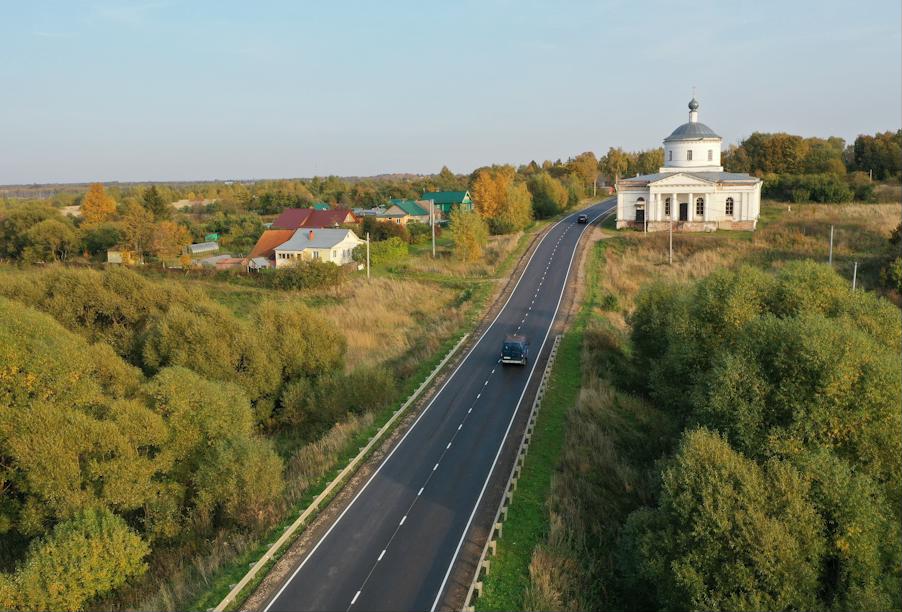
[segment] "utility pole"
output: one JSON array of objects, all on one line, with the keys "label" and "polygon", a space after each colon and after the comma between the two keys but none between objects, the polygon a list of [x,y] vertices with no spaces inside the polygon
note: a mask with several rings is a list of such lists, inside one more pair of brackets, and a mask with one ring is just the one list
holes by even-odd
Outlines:
[{"label": "utility pole", "polygon": [[831,225],[830,232],[829,254],[828,259],[828,264],[832,266],[833,245],[834,231],[834,225]]},{"label": "utility pole", "polygon": [[857,278],[857,271],[858,263],[856,260],[854,263],[853,273],[852,286],[852,290],[854,291],[856,290]]},{"label": "utility pole", "polygon": [[370,280],[370,234],[368,231],[366,234],[366,265],[367,279]]},{"label": "utility pole", "polygon": [[435,258],[436,254],[435,231],[435,226],[434,203],[434,199],[430,199],[430,219],[431,229],[432,251],[432,257]]}]

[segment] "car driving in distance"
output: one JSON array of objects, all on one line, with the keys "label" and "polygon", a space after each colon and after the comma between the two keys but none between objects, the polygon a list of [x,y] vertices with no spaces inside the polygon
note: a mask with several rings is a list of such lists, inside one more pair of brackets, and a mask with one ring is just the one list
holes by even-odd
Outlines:
[{"label": "car driving in distance", "polygon": [[582,224],[587,224],[588,222],[588,215],[586,214],[580,214],[577,218],[577,223]]},{"label": "car driving in distance", "polygon": [[526,365],[528,361],[528,351],[529,343],[525,336],[513,334],[509,334],[505,338],[503,343],[501,360],[502,364],[513,364]]}]

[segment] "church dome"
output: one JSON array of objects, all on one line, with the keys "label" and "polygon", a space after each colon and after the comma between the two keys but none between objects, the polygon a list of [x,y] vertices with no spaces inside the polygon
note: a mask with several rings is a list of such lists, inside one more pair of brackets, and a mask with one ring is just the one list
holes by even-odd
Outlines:
[{"label": "church dome", "polygon": [[693,97],[690,101],[688,105],[688,108],[693,111],[698,110],[699,106],[699,104],[697,100]]},{"label": "church dome", "polygon": [[709,126],[699,122],[695,121],[685,123],[676,128],[668,137],[664,139],[664,142],[679,140],[696,140],[704,138],[721,138]]}]

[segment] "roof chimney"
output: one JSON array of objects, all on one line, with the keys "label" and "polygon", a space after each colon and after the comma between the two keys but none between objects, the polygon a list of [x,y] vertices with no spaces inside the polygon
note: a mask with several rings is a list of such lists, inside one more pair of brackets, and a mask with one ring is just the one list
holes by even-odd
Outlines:
[{"label": "roof chimney", "polygon": [[310,230],[308,235],[308,239],[311,240],[313,240],[314,236],[314,231],[312,230]]}]

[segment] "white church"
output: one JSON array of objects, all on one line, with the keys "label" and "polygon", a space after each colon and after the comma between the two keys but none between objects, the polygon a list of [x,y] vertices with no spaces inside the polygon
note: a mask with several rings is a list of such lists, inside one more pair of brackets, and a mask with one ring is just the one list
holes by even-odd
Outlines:
[{"label": "white church", "polygon": [[698,102],[693,98],[689,103],[689,121],[679,126],[664,141],[664,165],[658,173],[618,179],[617,184],[617,228],[633,228],[648,231],[668,230],[672,225],[674,231],[712,231],[720,229],[754,230],[759,216],[762,180],[748,174],[724,172],[720,164],[722,139],[708,126],[698,121]]}]

